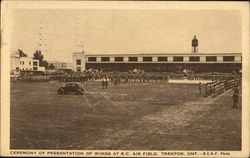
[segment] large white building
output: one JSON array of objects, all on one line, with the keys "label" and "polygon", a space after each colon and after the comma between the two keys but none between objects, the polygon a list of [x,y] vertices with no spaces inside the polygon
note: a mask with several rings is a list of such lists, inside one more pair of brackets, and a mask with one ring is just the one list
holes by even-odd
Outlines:
[{"label": "large white building", "polygon": [[126,71],[136,69],[142,69],[146,71],[176,71],[179,67],[193,70],[196,72],[221,72],[240,71],[242,63],[242,53],[200,53],[196,54],[186,53],[173,54],[169,53],[161,54],[85,54],[85,52],[73,53],[73,71],[83,71],[86,69],[97,69],[107,71]]},{"label": "large white building", "polygon": [[10,60],[10,73],[11,75],[15,75],[20,74],[21,71],[44,71],[45,69],[45,67],[40,67],[39,64],[39,60],[35,59],[34,59],[31,57],[19,57],[19,55],[17,54],[12,54]]}]

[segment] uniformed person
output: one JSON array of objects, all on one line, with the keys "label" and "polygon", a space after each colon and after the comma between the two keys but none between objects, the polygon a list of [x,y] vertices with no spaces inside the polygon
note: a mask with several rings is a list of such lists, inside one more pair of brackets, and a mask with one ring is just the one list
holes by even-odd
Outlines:
[{"label": "uniformed person", "polygon": [[116,77],[114,77],[114,84],[116,87],[118,82]]},{"label": "uniformed person", "polygon": [[107,89],[108,85],[108,79],[106,77],[105,82],[105,89]]},{"label": "uniformed person", "polygon": [[117,83],[118,85],[121,84],[121,79],[120,74],[117,78]]},{"label": "uniformed person", "polygon": [[126,76],[125,74],[125,83],[127,83],[129,79],[127,74]]},{"label": "uniformed person", "polygon": [[199,94],[201,94],[202,85],[200,81],[199,84]]},{"label": "uniformed person", "polygon": [[239,96],[239,89],[237,88],[235,88],[233,96],[233,108],[238,108]]},{"label": "uniformed person", "polygon": [[105,81],[103,77],[101,84],[102,82],[102,89],[104,89],[105,85]]}]

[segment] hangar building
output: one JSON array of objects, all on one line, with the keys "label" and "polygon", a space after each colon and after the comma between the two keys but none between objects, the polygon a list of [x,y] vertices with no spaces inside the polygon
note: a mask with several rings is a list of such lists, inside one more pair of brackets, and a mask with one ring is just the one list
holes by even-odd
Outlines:
[{"label": "hangar building", "polygon": [[79,72],[80,72],[86,69],[92,69],[90,68],[106,71],[125,71],[137,69],[143,70],[149,72],[176,72],[185,70],[191,70],[194,72],[230,72],[234,71],[239,72],[242,68],[242,53],[198,53],[198,40],[195,34],[191,41],[192,53],[187,53],[183,54],[179,53],[173,54],[166,53],[162,54],[103,54],[85,54],[84,51],[80,52],[73,53],[73,70]]},{"label": "hangar building", "polygon": [[184,69],[189,69],[195,72],[230,72],[234,71],[239,72],[242,68],[242,53],[198,53],[194,54],[189,53],[183,54],[125,54],[87,54],[84,52],[74,52],[73,55],[73,71],[80,72],[90,68],[95,69],[106,71],[120,71],[124,72],[130,70],[136,69],[140,69],[149,72],[172,72],[181,71]]}]

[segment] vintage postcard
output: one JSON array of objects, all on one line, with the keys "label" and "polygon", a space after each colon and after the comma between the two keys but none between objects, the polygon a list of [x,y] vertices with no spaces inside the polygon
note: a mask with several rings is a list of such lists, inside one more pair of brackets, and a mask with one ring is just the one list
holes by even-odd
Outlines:
[{"label": "vintage postcard", "polygon": [[249,2],[177,2],[155,1],[2,1],[1,6],[1,139],[1,156],[24,156],[41,157],[45,156],[56,157],[167,157],[249,157],[249,60]]}]

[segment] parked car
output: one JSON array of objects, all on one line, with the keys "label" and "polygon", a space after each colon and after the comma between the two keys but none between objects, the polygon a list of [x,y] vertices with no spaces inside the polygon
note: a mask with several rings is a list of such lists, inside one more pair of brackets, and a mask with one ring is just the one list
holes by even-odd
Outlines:
[{"label": "parked car", "polygon": [[60,87],[58,90],[58,94],[76,94],[74,95],[84,94],[84,90],[80,84],[78,83],[67,83],[65,87]]}]

